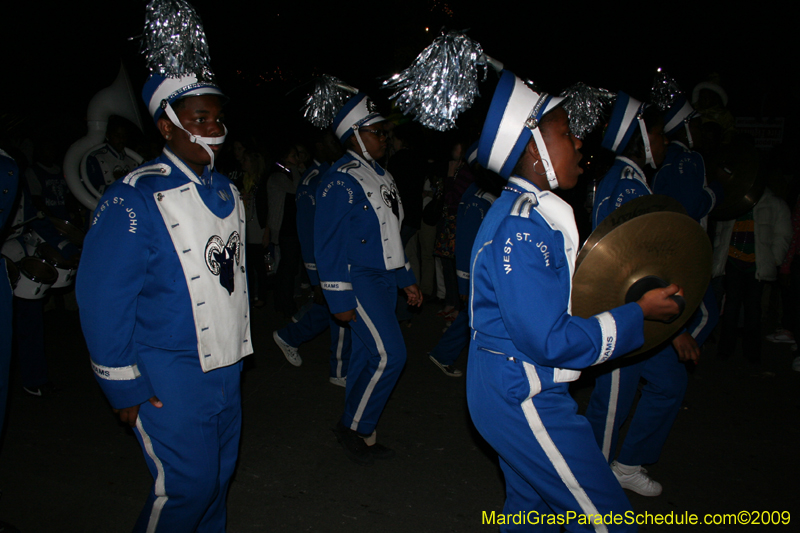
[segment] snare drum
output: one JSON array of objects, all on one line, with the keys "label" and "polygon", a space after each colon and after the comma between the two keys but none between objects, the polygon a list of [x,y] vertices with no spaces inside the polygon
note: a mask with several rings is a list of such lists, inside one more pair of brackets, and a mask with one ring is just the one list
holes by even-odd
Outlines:
[{"label": "snare drum", "polygon": [[55,268],[40,258],[34,257],[26,257],[16,263],[20,273],[17,284],[14,290],[14,295],[24,299],[39,299],[43,298],[46,292],[58,279],[58,273]]},{"label": "snare drum", "polygon": [[58,273],[58,278],[56,282],[52,284],[51,288],[60,288],[68,286],[75,280],[76,268],[68,263],[58,251],[47,243],[41,243],[36,247],[35,256],[44,260],[50,265],[54,267]]},{"label": "snare drum", "polygon": [[18,262],[26,256],[25,250],[21,242],[16,237],[8,240],[4,243],[0,252],[12,262]]},{"label": "snare drum", "polygon": [[3,259],[5,259],[5,263],[8,277],[12,290],[16,285],[20,276],[19,271],[15,263],[11,261],[9,257],[3,255]]}]

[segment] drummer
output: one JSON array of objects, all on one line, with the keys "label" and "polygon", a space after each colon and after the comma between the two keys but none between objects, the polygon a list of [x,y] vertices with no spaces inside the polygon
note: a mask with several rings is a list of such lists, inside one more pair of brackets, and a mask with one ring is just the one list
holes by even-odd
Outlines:
[{"label": "drummer", "polygon": [[[507,495],[503,513],[566,513],[572,510],[582,516],[626,512],[632,508],[596,446],[588,422],[577,414],[577,405],[568,392],[569,383],[579,378],[581,369],[618,357],[642,345],[644,318],[668,318],[679,310],[669,296],[680,292],[676,285],[647,292],[641,300],[586,319],[571,316],[571,282],[579,238],[571,207],[550,191],[556,188],[571,189],[578,182],[581,141],[572,135],[566,113],[560,106],[562,99],[535,92],[507,70],[499,81],[479,142],[478,162],[509,180],[504,190],[489,210],[478,232],[472,251],[470,304],[471,336],[467,377],[467,398],[471,416],[477,429],[499,454]],[[540,530],[532,524],[501,526],[501,531]],[[636,531],[636,525],[608,525],[609,531]],[[574,522],[565,525],[568,531],[587,529]]]},{"label": "drummer", "polygon": [[[53,392],[55,388],[48,376],[44,339],[44,294],[30,294],[20,293],[18,288],[14,300],[14,334],[16,338],[17,353],[24,392],[33,396],[41,397]],[[61,236],[48,218],[37,218],[37,210],[31,200],[31,196],[25,180],[21,180],[18,185],[21,190],[19,203],[12,223],[14,227],[6,238],[4,249],[7,255],[12,254],[11,250],[18,252],[10,259],[18,261],[30,253],[24,240],[42,241],[58,251],[66,261],[76,264],[79,251],[77,247]]]},{"label": "drummer", "polygon": [[[656,462],[682,402],[687,386],[687,376],[683,361],[698,361],[699,348],[693,337],[686,331],[674,338],[671,344],[655,355],[648,354],[605,365],[606,371],[598,377],[586,414],[602,452],[622,487],[645,496],[658,496],[662,490],[661,485],[649,477],[642,465]],[[634,198],[652,194],[643,170],[646,165],[656,168],[663,163],[667,147],[663,116],[657,106],[647,105],[620,91],[617,98],[601,145],[617,154],[615,162],[598,186],[592,215],[593,229],[613,211]],[[618,433],[632,406],[640,378],[646,379],[637,408],[619,455],[615,461]]]}]

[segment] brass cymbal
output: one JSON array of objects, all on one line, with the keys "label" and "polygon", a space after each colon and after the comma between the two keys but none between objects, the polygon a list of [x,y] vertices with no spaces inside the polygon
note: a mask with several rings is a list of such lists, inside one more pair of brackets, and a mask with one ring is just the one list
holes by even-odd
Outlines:
[{"label": "brass cymbal", "polygon": [[759,174],[759,158],[757,150],[751,143],[733,141],[735,142],[724,149],[722,160],[723,172],[719,173],[725,177],[720,180],[723,187],[723,199],[710,213],[713,218],[720,220],[730,220],[736,218],[752,209],[763,194],[766,184]]},{"label": "brass cymbal", "polygon": [[647,213],[667,211],[686,214],[686,210],[677,200],[665,195],[648,195],[633,199],[612,212],[598,225],[582,246],[576,259],[576,271],[585,257],[603,237],[622,224],[634,218]]},{"label": "brass cymbal", "polygon": [[80,249],[83,245],[85,234],[83,231],[71,223],[54,217],[48,217],[59,234],[65,237],[72,244]]},{"label": "brass cymbal", "polygon": [[644,345],[627,356],[639,354],[659,345],[674,335],[691,316],[702,300],[711,277],[711,245],[705,232],[698,223],[686,215],[670,211],[659,211],[646,213],[624,221],[596,240],[594,232],[587,241],[596,242],[584,256],[573,277],[572,300],[572,315],[587,318],[625,304],[632,286],[640,280],[658,278],[666,284],[674,283],[683,288],[686,305],[680,316],[670,323],[646,320],[644,327]]}]

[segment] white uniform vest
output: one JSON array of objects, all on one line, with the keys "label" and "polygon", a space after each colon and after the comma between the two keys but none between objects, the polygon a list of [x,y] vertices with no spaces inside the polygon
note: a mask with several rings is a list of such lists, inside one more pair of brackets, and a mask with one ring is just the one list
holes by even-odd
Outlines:
[{"label": "white uniform vest", "polygon": [[[405,266],[405,255],[400,236],[400,229],[404,215],[403,207],[392,175],[386,169],[382,176],[372,169],[370,165],[351,150],[350,152],[361,165],[347,170],[348,174],[358,181],[365,193],[379,221],[384,260],[386,270],[398,269]],[[397,210],[397,215],[393,211],[393,205]]]},{"label": "white uniform vest", "polygon": [[[245,229],[244,207],[240,198],[236,203],[236,208],[226,218],[222,219],[213,214],[204,203],[194,183],[188,183],[176,188],[154,193],[156,202],[179,258],[189,291],[196,330],[197,345],[201,366],[204,372],[233,364],[253,352],[250,334],[250,324],[246,286],[244,233]],[[233,267],[233,284],[232,291],[222,285],[220,275],[225,275],[224,263],[231,263]],[[206,211],[205,216],[196,216],[202,209]],[[232,185],[231,194],[239,196]]]}]

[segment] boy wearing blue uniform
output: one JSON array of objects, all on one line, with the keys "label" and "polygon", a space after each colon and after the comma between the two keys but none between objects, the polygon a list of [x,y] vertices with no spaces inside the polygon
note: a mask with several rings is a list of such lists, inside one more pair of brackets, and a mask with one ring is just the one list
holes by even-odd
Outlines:
[{"label": "boy wearing blue uniform", "polygon": [[[598,376],[585,416],[591,423],[597,443],[622,487],[646,496],[658,496],[661,492],[661,485],[649,477],[642,465],[656,462],[679,410],[687,385],[687,376],[683,361],[699,358],[699,346],[688,332],[683,332],[673,339],[672,343],[657,353],[612,364],[608,371]],[[656,168],[664,161],[667,143],[663,130],[663,118],[658,108],[644,104],[620,91],[601,145],[617,154],[615,162],[598,187],[592,215],[593,229],[612,212],[629,201],[653,193],[647,184],[643,169],[646,164]],[[647,380],[619,455],[615,461],[618,433],[633,405],[640,378]]]},{"label": "boy wearing blue uniform", "polygon": [[374,442],[374,431],[384,407],[405,363],[406,351],[401,331],[395,316],[397,288],[404,288],[410,305],[421,305],[422,298],[404,252],[400,236],[403,209],[393,177],[377,163],[386,150],[386,135],[383,129],[384,118],[372,110],[367,95],[360,93],[351,98],[339,112],[333,122],[334,132],[348,150],[323,177],[316,193],[317,209],[315,219],[314,246],[319,277],[330,311],[336,319],[349,325],[352,331],[352,348],[346,388],[345,410],[335,431],[348,456],[359,464],[370,464],[374,459],[392,456],[391,450]]},{"label": "boy wearing blue uniform", "polygon": [[161,155],[110,186],[96,208],[86,240],[76,284],[82,324],[96,378],[120,419],[134,427],[154,482],[134,531],[225,531],[227,490],[237,461],[241,422],[240,375],[242,358],[251,353],[244,248],[245,215],[237,187],[212,168],[227,131],[222,122],[222,93],[212,82],[194,77],[168,78],[153,73],[142,93],[166,145]]},{"label": "boy wearing blue uniform", "polygon": [[523,523],[501,525],[501,531],[560,531],[560,525],[542,526],[530,523],[527,517],[575,511],[580,517],[564,525],[568,531],[636,531],[636,525],[593,525],[600,514],[628,512],[630,504],[597,448],[588,422],[577,414],[577,405],[568,393],[569,383],[579,377],[581,369],[625,354],[643,344],[643,318],[661,319],[677,313],[677,305],[667,298],[680,290],[675,286],[647,292],[641,300],[586,319],[571,316],[571,281],[579,242],[572,208],[550,191],[556,187],[573,188],[578,180],[581,142],[571,134],[566,113],[559,105],[562,99],[534,92],[527,84],[509,72],[502,73],[481,136],[478,157],[482,165],[508,179],[508,184],[482,223],[472,251],[470,313],[472,333],[467,374],[467,396],[470,412],[477,429],[499,454],[508,492],[503,513],[522,513]]},{"label": "boy wearing blue uniform", "polygon": [[350,330],[335,321],[329,311],[320,287],[314,250],[314,224],[316,209],[316,191],[323,176],[331,166],[324,154],[335,153],[330,145],[329,139],[333,134],[328,130],[316,145],[315,151],[325,163],[314,160],[314,165],[306,171],[296,193],[297,227],[302,256],[313,290],[313,302],[311,308],[296,322],[288,325],[283,329],[273,332],[273,339],[291,364],[299,367],[303,362],[298,350],[300,345],[311,340],[330,327],[331,334],[331,347],[329,381],[334,385],[345,386],[350,356],[351,346]]}]

